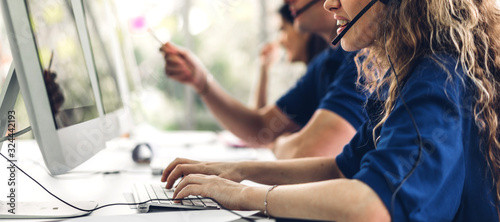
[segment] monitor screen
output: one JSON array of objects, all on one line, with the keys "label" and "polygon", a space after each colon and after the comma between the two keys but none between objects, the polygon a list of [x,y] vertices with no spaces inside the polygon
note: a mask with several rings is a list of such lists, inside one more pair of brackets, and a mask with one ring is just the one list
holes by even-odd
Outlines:
[{"label": "monitor screen", "polygon": [[[49,98],[60,98],[50,100],[55,122],[56,128],[62,128],[84,122],[99,117],[96,100],[92,91],[91,83],[77,29],[71,6],[67,0],[53,0],[49,1],[31,0],[27,0],[27,6],[32,28],[41,65],[45,73],[48,67],[51,62],[50,72],[54,74],[44,78],[47,80],[56,82],[60,90],[56,92],[48,88]],[[110,73],[105,70],[106,66],[99,64],[101,72]],[[109,84],[107,80],[103,77],[102,84]],[[60,95],[50,95],[51,94],[58,93],[62,94],[63,100]]]}]

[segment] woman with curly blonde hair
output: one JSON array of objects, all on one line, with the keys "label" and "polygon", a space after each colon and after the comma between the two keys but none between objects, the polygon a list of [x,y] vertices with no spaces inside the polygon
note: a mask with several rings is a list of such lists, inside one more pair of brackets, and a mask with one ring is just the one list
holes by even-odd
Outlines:
[{"label": "woman with curly blonde hair", "polygon": [[[500,104],[500,13],[494,0],[325,0],[325,9],[333,13],[340,27],[337,31],[342,37],[341,44],[345,50],[363,50],[357,59],[361,82],[371,94],[366,104],[369,120],[360,127],[357,134],[336,159],[321,158],[268,162],[204,163],[182,159],[175,160],[165,170],[162,178],[168,189],[181,174],[185,176],[176,188],[175,197],[182,198],[192,194],[211,197],[230,209],[260,210],[271,216],[350,221],[499,221],[498,207],[500,198],[500,135],[499,126]],[[235,183],[246,179],[273,186],[267,187],[250,187]],[[373,4],[358,21],[356,17],[369,4]]]}]

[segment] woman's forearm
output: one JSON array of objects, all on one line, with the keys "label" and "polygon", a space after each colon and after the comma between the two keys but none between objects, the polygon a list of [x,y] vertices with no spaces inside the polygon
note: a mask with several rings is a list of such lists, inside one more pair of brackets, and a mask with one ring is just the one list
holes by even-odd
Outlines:
[{"label": "woman's forearm", "polygon": [[[331,180],[297,185],[285,185],[277,187],[271,191],[265,187],[248,187],[243,190],[242,195],[245,199],[242,203],[242,209],[266,211],[270,215],[274,217],[304,218],[311,219],[343,221],[390,221],[390,216],[388,211],[381,199],[378,196],[369,186],[358,180],[342,179]],[[267,192],[267,209],[264,203],[266,197]]]},{"label": "woman's forearm", "polygon": [[253,181],[258,183],[274,185],[277,184],[292,184],[312,182],[338,178],[342,178],[343,176],[336,164],[334,158],[319,157],[321,158],[308,158],[285,160],[262,162],[253,161],[241,162],[238,167],[240,169],[240,173],[244,179]]}]

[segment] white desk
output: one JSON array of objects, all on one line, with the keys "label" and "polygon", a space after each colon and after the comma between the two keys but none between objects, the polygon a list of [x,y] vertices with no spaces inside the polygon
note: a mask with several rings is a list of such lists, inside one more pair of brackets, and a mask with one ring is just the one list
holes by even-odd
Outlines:
[{"label": "white desk", "polygon": [[[159,157],[168,161],[179,155],[185,157],[195,158],[205,157],[212,160],[218,157],[222,160],[250,158],[262,160],[271,160],[275,158],[268,149],[253,149],[229,148],[218,142],[215,134],[208,132],[150,132],[133,139],[120,139],[110,142],[107,148],[74,170],[74,173],[56,177],[50,176],[45,169],[42,158],[35,141],[18,141],[18,152],[19,166],[57,196],[69,202],[78,201],[95,201],[102,205],[110,203],[120,203],[127,202],[124,193],[130,193],[133,182],[152,183],[159,183],[160,177],[152,175],[150,167],[137,164],[132,161],[131,151],[137,142],[150,142],[155,148]],[[90,216],[73,219],[77,221],[128,221],[123,219],[128,217],[129,221],[164,221],[168,217],[174,221],[220,221],[231,221],[239,218],[223,210],[183,211],[139,214],[128,206],[114,206],[93,212]],[[57,201],[27,177],[18,172],[18,195],[17,202],[28,201]],[[6,200],[7,188],[7,164],[3,157],[0,161],[0,166],[6,166],[0,172],[0,200]],[[117,174],[111,174],[105,175],[101,174],[81,173],[75,172],[118,171],[116,170],[127,171]],[[1,213],[5,213],[7,209],[0,209]],[[59,220],[46,220],[50,221],[61,221]],[[5,154],[5,149],[1,152]]]}]

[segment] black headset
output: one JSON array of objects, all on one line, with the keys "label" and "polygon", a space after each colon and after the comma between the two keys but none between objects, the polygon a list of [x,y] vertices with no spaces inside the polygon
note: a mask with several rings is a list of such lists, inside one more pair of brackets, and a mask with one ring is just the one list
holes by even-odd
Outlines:
[{"label": "black headset", "polygon": [[359,18],[363,15],[378,1],[382,2],[383,4],[387,4],[389,0],[372,0],[356,15],[352,21],[348,23],[345,29],[332,41],[332,45],[336,45],[350,28],[356,23]]}]

